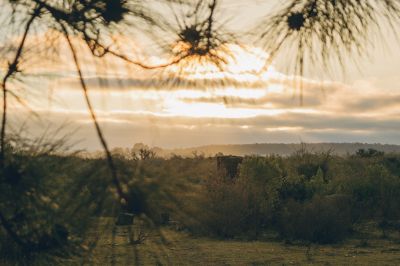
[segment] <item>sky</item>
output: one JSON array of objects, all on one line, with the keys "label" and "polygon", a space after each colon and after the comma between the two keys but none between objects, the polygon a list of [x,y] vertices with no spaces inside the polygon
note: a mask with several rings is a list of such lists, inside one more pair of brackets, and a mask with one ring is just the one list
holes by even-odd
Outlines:
[{"label": "sky", "polygon": [[[182,76],[177,77],[177,66],[159,71],[147,71],[112,59],[94,60],[82,49],[80,58],[84,64],[83,68],[91,99],[110,147],[130,147],[140,142],[153,146],[168,148],[185,147],[213,144],[275,143],[321,142],[360,142],[400,144],[400,75],[400,57],[398,45],[389,37],[388,45],[378,43],[369,49],[370,58],[358,58],[358,67],[351,64],[346,66],[346,75],[337,77],[321,78],[318,73],[307,77],[294,77],[285,72],[281,62],[274,62],[267,70],[263,69],[268,53],[251,40],[242,46],[228,45],[236,59],[230,59],[225,69],[221,70],[212,66],[204,66],[192,69]],[[15,102],[10,108],[10,132],[19,132],[31,136],[47,135],[56,138],[66,133],[72,133],[69,137],[78,149],[96,150],[101,148],[92,122],[89,116],[76,73],[73,67],[70,54],[62,44],[58,61],[49,63],[44,58],[28,63],[21,82],[13,81],[13,88],[24,99],[22,103]],[[238,12],[242,14],[230,23],[230,27],[238,27],[245,22],[251,24],[253,18],[259,16],[260,3],[254,0],[252,5],[242,5],[237,1],[229,4],[224,12]],[[128,40],[135,43],[137,53],[146,54],[146,47],[135,41]],[[40,37],[30,39],[30,46],[35,47],[42,41]],[[304,105],[299,102],[299,83],[303,88]],[[150,54],[150,61],[157,62],[162,60]],[[61,125],[64,130],[56,131]]]}]

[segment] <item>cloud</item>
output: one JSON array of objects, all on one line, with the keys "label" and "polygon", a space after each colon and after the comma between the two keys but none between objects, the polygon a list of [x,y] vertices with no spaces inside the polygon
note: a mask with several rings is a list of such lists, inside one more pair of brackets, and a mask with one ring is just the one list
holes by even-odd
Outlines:
[{"label": "cloud", "polygon": [[[192,89],[206,90],[212,88],[226,87],[247,88],[266,88],[268,84],[264,80],[242,81],[230,77],[224,78],[201,78],[193,79],[182,77],[159,77],[137,78],[99,77],[85,78],[86,84],[92,89],[106,88],[113,90],[153,90],[169,90]],[[68,79],[64,81],[65,86],[75,89],[79,88],[79,82],[75,79]]]},{"label": "cloud", "polygon": [[[166,117],[148,114],[122,113],[106,113],[98,112],[99,120],[108,141],[112,147],[130,147],[135,143],[140,142],[165,147],[184,147],[208,144],[214,144],[280,142],[297,142],[301,141],[314,142],[322,141],[327,142],[368,142],[399,143],[398,134],[400,127],[400,118],[396,117],[376,120],[360,117],[342,116],[338,117],[319,114],[304,114],[290,113],[279,116],[261,116],[248,119],[242,118],[229,119],[215,118]],[[78,148],[97,149],[101,148],[95,133],[93,124],[87,113],[79,112],[65,113],[61,112],[41,113],[40,117],[46,117],[45,122],[38,123],[35,119],[29,120],[27,127],[30,133],[39,137],[46,123],[56,126],[62,123],[68,123],[65,132],[78,129],[72,137],[71,142],[79,142]],[[15,124],[13,128],[19,128]]]},{"label": "cloud", "polygon": [[[349,85],[338,82],[325,82],[289,76],[273,71],[263,74],[247,71],[236,73],[193,73],[187,76],[172,76],[170,71],[159,72],[127,71],[123,73],[113,69],[96,73],[95,69],[88,68],[85,72],[85,81],[89,88],[91,98],[100,122],[112,146],[132,146],[136,141],[168,147],[226,143],[281,142],[316,141],[355,141],[400,143],[398,136],[400,128],[400,92],[381,90],[377,85],[377,80],[366,80]],[[49,123],[55,125],[70,121],[68,128],[80,128],[73,140],[82,140],[80,147],[94,149],[100,147],[82,95],[81,89],[75,73],[66,67],[67,71],[62,72],[58,69],[44,68],[29,74],[33,77],[51,79],[50,85],[54,99],[49,104],[39,93],[36,100],[27,99],[33,110]],[[11,110],[9,121],[17,121],[15,127],[28,116],[27,111],[16,108]],[[42,128],[42,123],[35,118],[29,121],[32,135],[39,136]],[[303,106],[299,105],[300,87],[304,102]],[[36,86],[44,86],[44,82],[37,82]]]},{"label": "cloud", "polygon": [[356,111],[364,111],[366,112],[383,110],[392,109],[397,109],[400,105],[400,94],[394,94],[390,95],[386,94],[379,94],[364,96],[360,96],[357,100],[356,98],[353,102],[349,102],[346,106],[348,109]]}]

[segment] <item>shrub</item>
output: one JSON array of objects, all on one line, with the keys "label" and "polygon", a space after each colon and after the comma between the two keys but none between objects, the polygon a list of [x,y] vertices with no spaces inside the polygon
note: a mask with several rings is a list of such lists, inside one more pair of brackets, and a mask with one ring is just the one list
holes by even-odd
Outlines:
[{"label": "shrub", "polygon": [[286,201],[290,199],[301,202],[312,198],[313,194],[313,192],[307,184],[306,179],[302,176],[298,176],[294,177],[290,177],[284,178],[281,186],[279,189],[279,197],[281,201]]},{"label": "shrub", "polygon": [[392,175],[382,164],[372,164],[365,168],[365,172],[359,176],[350,178],[345,182],[347,192],[353,197],[355,204],[354,215],[359,219],[400,219],[400,178]]},{"label": "shrub", "polygon": [[396,176],[400,176],[400,156],[398,155],[391,155],[384,158],[383,162],[385,166],[391,173],[392,174]]},{"label": "shrub", "polygon": [[302,203],[290,200],[284,205],[280,213],[280,217],[278,225],[278,231],[283,238],[290,240],[297,240],[308,241],[322,244],[335,243],[340,241],[349,235],[351,227],[351,211],[348,197],[339,195],[331,195],[333,196],[315,197],[310,201]]},{"label": "shrub", "polygon": [[240,167],[239,177],[232,179],[228,179],[214,176],[208,179],[203,190],[203,199],[199,217],[200,225],[205,232],[219,237],[228,238],[239,236],[245,236],[252,239],[257,238],[264,228],[270,221],[276,204],[278,199],[278,191],[283,173],[281,169],[281,157],[254,157],[245,157]]},{"label": "shrub", "polygon": [[197,213],[197,217],[200,221],[200,225],[205,233],[224,238],[231,238],[239,235],[243,235],[250,227],[246,221],[250,214],[248,198],[248,194],[241,185],[231,180],[226,180],[222,178],[215,178],[209,180],[206,185],[202,206],[200,213]]},{"label": "shrub", "polygon": [[304,145],[302,148],[296,152],[286,160],[287,169],[288,168],[292,169],[292,173],[298,175],[302,176],[309,180],[312,177],[316,175],[318,171],[322,171],[324,181],[328,181],[328,176],[329,166],[330,162],[333,158],[331,149],[325,152],[317,153],[312,153],[308,151]]}]

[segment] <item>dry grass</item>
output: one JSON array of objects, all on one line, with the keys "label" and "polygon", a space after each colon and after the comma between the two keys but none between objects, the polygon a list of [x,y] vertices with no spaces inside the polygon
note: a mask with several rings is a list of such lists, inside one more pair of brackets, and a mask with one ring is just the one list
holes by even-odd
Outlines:
[{"label": "dry grass", "polygon": [[[193,237],[186,233],[164,228],[160,231],[147,229],[148,234],[144,243],[137,245],[129,244],[128,227],[124,226],[115,227],[111,218],[102,218],[99,228],[93,229],[88,239],[100,236],[97,246],[92,250],[91,255],[86,258],[84,265],[400,265],[400,244],[393,241],[376,238],[368,240],[367,245],[361,246],[362,241],[358,239],[353,239],[339,245],[326,245],[322,246],[316,245],[309,246],[303,245],[286,245],[278,241],[249,242],[239,241],[226,241],[204,238]],[[137,229],[138,225],[133,225],[133,230]],[[76,260],[70,263],[75,264]]]}]

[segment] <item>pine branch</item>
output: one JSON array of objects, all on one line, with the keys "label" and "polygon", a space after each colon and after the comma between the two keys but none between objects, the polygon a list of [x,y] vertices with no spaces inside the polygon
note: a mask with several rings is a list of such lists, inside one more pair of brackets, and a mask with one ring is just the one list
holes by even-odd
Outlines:
[{"label": "pine branch", "polygon": [[20,42],[16,53],[13,61],[9,63],[8,68],[6,74],[3,78],[1,86],[2,86],[3,98],[3,111],[1,127],[0,142],[0,166],[4,169],[4,163],[5,155],[4,157],[5,149],[6,123],[7,123],[7,95],[8,91],[7,84],[8,80],[16,73],[18,72],[18,65],[23,52],[23,49],[28,35],[32,25],[35,19],[40,16],[42,5],[38,5],[35,9],[27,23],[25,27],[24,33]]},{"label": "pine branch", "polygon": [[109,148],[101,128],[99,124],[92,104],[88,93],[88,89],[81,69],[76,50],[71,40],[67,29],[64,24],[60,24],[63,30],[65,38],[68,44],[73,57],[74,63],[79,76],[80,81],[86,103],[96,130],[97,134],[105,153],[109,169],[110,169],[112,178],[117,191],[119,197],[127,203],[128,203],[128,199],[123,191],[121,183],[117,174],[117,171]]}]

